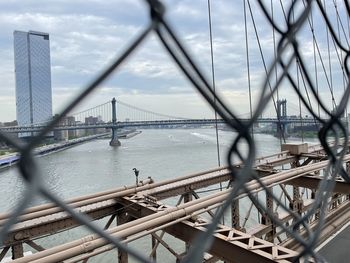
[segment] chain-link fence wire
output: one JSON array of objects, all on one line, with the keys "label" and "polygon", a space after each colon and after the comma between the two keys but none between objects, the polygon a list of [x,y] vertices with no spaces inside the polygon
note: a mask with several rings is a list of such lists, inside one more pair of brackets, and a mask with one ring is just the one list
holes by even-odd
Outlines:
[{"label": "chain-link fence wire", "polygon": [[[105,239],[116,247],[125,251],[142,262],[150,262],[150,259],[133,249],[123,244],[118,240],[90,221],[88,217],[77,212],[45,187],[41,174],[34,159],[33,150],[53,128],[65,116],[79,103],[83,100],[126,61],[132,54],[147,38],[153,31],[182,72],[210,105],[231,128],[237,132],[228,153],[227,158],[233,181],[232,190],[221,208],[217,210],[215,216],[205,232],[197,237],[183,262],[202,262],[203,254],[210,247],[214,231],[221,218],[232,202],[240,193],[247,192],[251,200],[258,209],[264,213],[278,226],[300,243],[303,248],[296,261],[303,257],[312,257],[317,261],[325,261],[315,250],[325,217],[325,211],[335,183],[335,177],[340,175],[346,182],[350,182],[349,177],[343,166],[343,158],[346,152],[348,141],[348,130],[340,120],[346,109],[350,93],[349,82],[347,84],[340,102],[335,110],[329,110],[325,103],[321,101],[318,95],[317,88],[311,77],[301,53],[297,37],[303,25],[308,21],[312,6],[318,8],[336,45],[345,55],[341,64],[349,77],[348,59],[350,52],[349,46],[342,43],[327,14],[321,1],[303,0],[293,1],[286,11],[286,25],[284,29],[274,21],[264,1],[257,1],[258,5],[279,37],[275,58],[268,70],[266,78],[261,88],[261,94],[251,119],[248,123],[243,123],[213,90],[211,84],[204,76],[182,43],[181,39],[176,33],[165,17],[165,6],[157,0],[145,0],[149,8],[150,14],[150,22],[120,56],[102,73],[54,119],[27,144],[0,131],[0,139],[17,150],[21,155],[19,164],[20,173],[26,183],[25,192],[12,213],[1,229],[0,236],[2,245],[8,233],[25,209],[35,196],[40,195],[59,206],[72,216],[78,222]],[[301,215],[293,211],[283,203],[262,182],[253,168],[256,155],[255,143],[250,133],[251,128],[276,92],[281,83],[287,79],[293,90],[310,113],[321,125],[319,133],[319,139],[328,157],[329,162],[311,208]],[[271,213],[256,196],[248,191],[245,184],[252,179],[256,180],[266,192],[272,196],[275,203],[290,213],[293,219],[291,225],[287,226]],[[294,74],[291,70],[292,64],[296,61],[305,79],[309,91],[328,118],[321,118],[310,105],[308,99],[300,92]],[[307,222],[319,210],[319,220],[316,229],[311,230]],[[329,143],[327,138],[331,135],[335,137],[335,145],[343,144],[340,151]],[[240,160],[243,164],[241,169],[234,169],[233,159]],[[302,236],[295,230],[303,225],[308,235]],[[240,150],[238,145],[243,142],[248,145],[247,152]],[[350,13],[349,3],[345,0],[344,4],[348,17]],[[277,71],[278,73],[276,81],[271,81]]]}]

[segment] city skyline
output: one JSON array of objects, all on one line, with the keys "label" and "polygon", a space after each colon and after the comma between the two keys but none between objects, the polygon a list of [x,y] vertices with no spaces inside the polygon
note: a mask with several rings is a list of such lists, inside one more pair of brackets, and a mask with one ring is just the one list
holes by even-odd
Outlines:
[{"label": "city skyline", "polygon": [[[42,1],[30,1],[25,2],[13,1],[0,3],[0,22],[4,25],[0,42],[0,57],[3,62],[0,66],[0,80],[3,86],[0,90],[0,121],[10,121],[15,119],[15,94],[13,56],[11,39],[13,30],[36,30],[50,33],[52,71],[53,113],[57,113],[83,88],[125,48],[149,22],[147,6],[141,1],[113,1],[107,4],[93,1],[53,1],[47,6]],[[104,102],[113,97],[130,104],[153,111],[173,115],[200,118],[214,117],[212,111],[175,65],[154,34],[122,65],[117,72],[83,103],[82,108],[88,108]],[[211,2],[214,57],[217,90],[237,113],[245,116],[249,111],[248,87],[244,27],[243,4],[223,0]],[[167,9],[166,16],[210,81],[211,65],[207,4],[199,1],[164,1]],[[253,105],[257,102],[261,85],[265,74],[251,20],[248,15],[248,29]],[[271,63],[273,56],[273,44],[271,27],[265,19],[257,13],[255,17],[261,42],[267,65]],[[327,47],[325,30],[317,11],[314,16],[321,52],[327,58]],[[292,109],[287,110],[292,114],[298,112],[297,97],[286,88],[280,90],[280,98],[287,98]],[[309,29],[305,28],[303,50],[306,59],[313,60],[312,45]],[[333,78],[334,91],[337,101],[341,96],[343,89],[340,78]],[[325,87],[326,80],[320,76],[320,96],[327,99],[328,105],[329,92]],[[276,17],[284,24],[277,1],[275,5]],[[273,114],[272,103],[264,114]],[[332,62],[337,63],[334,49],[332,54]],[[331,69],[335,75],[340,68],[335,66]],[[252,2],[252,10],[257,10],[256,3]],[[344,11],[339,5],[340,14]]]}]

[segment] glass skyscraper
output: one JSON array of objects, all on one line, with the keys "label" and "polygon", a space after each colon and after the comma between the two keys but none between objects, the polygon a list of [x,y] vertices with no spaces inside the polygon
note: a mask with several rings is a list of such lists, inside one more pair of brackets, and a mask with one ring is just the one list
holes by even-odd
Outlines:
[{"label": "glass skyscraper", "polygon": [[16,92],[16,108],[18,125],[25,125],[41,123],[46,121],[52,118],[52,101],[51,78],[50,48],[49,41],[49,34],[45,33],[32,31],[26,32],[18,31],[14,31],[14,52],[15,70]]}]

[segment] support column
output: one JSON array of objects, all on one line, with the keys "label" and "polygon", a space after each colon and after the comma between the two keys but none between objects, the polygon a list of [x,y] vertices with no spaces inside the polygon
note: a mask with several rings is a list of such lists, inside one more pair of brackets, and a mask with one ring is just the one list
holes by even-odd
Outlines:
[{"label": "support column", "polygon": [[303,203],[300,195],[299,188],[300,187],[294,186],[293,187],[293,203],[291,208],[299,214],[301,215],[302,211]]},{"label": "support column", "polygon": [[19,243],[12,246],[12,259],[14,260],[20,258],[24,256],[23,247],[23,243]]},{"label": "support column", "polygon": [[[316,191],[318,190],[314,189],[311,189],[311,199],[315,199],[316,197]],[[315,218],[313,219],[318,220],[320,216],[320,212],[318,207],[316,211],[315,212],[315,216],[314,214]]]},{"label": "support column", "polygon": [[[117,215],[117,225],[120,225],[128,222],[129,220],[128,214],[125,212],[123,212]],[[122,250],[118,249],[118,262],[121,263],[128,263],[128,253]]]},{"label": "support column", "polygon": [[[290,203],[290,208],[294,211],[301,215],[303,210],[303,201],[300,195],[299,188],[300,187],[294,186],[293,187],[293,199],[291,205]],[[300,229],[300,225],[296,226],[295,225],[295,230],[299,230]],[[316,217],[316,214],[315,215]]]},{"label": "support column", "polygon": [[[346,171],[349,176],[350,174],[350,162],[347,162],[346,165]],[[350,200],[350,194],[348,194],[347,197],[348,200]]]},{"label": "support column", "polygon": [[[193,197],[191,192],[187,192],[189,193],[186,193],[182,196],[184,196],[184,203],[186,203],[192,201]],[[185,253],[188,253],[191,244],[188,242],[186,242],[185,247]]]},{"label": "support column", "polygon": [[[272,230],[268,233],[266,234],[266,238],[265,238],[267,241],[274,242],[274,238],[276,233],[276,227],[274,223],[267,214],[266,212],[262,217],[262,224],[267,225],[271,225]],[[267,211],[272,214],[274,213],[273,208],[273,200],[272,196],[273,194],[273,190],[274,189],[270,188],[271,194],[266,193],[266,207]]]},{"label": "support column", "polygon": [[[158,243],[156,239],[153,235],[151,235],[152,239],[152,249],[153,249],[157,247]],[[154,252],[152,251],[153,252],[152,257],[153,261],[156,262],[157,256],[156,248],[155,250]]]},{"label": "support column", "polygon": [[184,203],[185,203],[189,202],[193,200],[192,197],[192,193],[185,193],[184,196]]},{"label": "support column", "polygon": [[111,104],[112,102],[112,137],[110,142],[110,146],[112,146],[116,147],[121,145],[120,141],[118,139],[117,130],[116,123],[117,125],[116,110],[116,100],[117,99],[113,98]]},{"label": "support column", "polygon": [[231,223],[232,227],[238,230],[241,230],[240,221],[240,212],[239,203],[239,199],[237,199],[233,201],[231,205]]},{"label": "support column", "polygon": [[[300,215],[302,214],[303,206],[303,201],[300,195],[299,188],[300,187],[294,186],[293,187],[293,196],[292,203],[290,203],[290,209],[291,209],[296,212]],[[299,160],[296,161],[291,163],[291,168],[301,167],[300,166]],[[298,226],[294,229],[296,230],[300,230],[300,226]]]},{"label": "support column", "polygon": [[340,204],[340,199],[342,195],[338,193],[336,193],[332,195],[332,204],[331,202],[332,209],[337,209],[339,204]]}]

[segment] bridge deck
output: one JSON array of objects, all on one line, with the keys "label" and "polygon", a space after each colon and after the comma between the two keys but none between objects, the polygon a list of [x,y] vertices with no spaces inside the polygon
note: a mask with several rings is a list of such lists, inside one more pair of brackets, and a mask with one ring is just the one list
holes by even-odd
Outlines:
[{"label": "bridge deck", "polygon": [[[61,125],[59,125],[53,128],[54,131],[65,130],[93,129],[104,128],[108,128],[141,127],[150,127],[148,126],[165,127],[183,125],[195,125],[199,126],[204,125],[213,125],[216,123],[225,123],[225,121],[221,119],[170,119],[168,120],[151,120],[119,121],[115,123],[110,122],[89,124]],[[315,119],[306,118],[308,119],[292,118],[281,119],[273,118],[260,118],[255,121],[255,123],[279,123],[283,124],[294,123],[315,124]],[[35,125],[21,126],[0,127],[0,130],[10,133],[29,132],[37,132],[43,130],[47,125],[37,125],[33,124]],[[252,121],[248,118],[242,118],[241,121],[244,122],[249,122]]]}]

